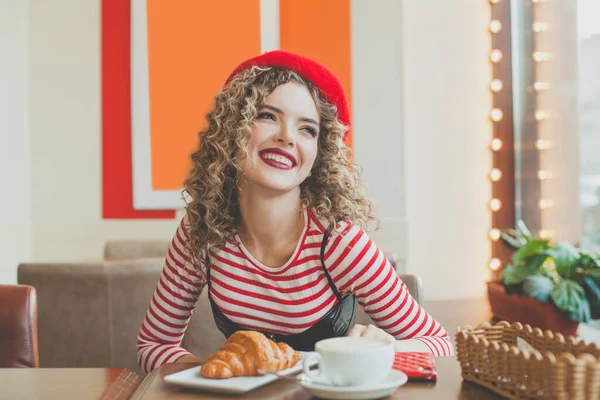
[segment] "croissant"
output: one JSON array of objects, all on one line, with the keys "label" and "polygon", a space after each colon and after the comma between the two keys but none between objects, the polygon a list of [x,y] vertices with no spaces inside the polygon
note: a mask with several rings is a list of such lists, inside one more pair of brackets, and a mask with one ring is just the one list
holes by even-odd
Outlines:
[{"label": "croissant", "polygon": [[270,372],[277,372],[294,366],[302,357],[300,352],[296,351],[287,344],[282,342],[276,343],[258,331],[238,331],[229,337],[226,343],[203,364],[200,373],[202,377],[212,379],[221,379],[240,376],[257,376],[260,369]]}]

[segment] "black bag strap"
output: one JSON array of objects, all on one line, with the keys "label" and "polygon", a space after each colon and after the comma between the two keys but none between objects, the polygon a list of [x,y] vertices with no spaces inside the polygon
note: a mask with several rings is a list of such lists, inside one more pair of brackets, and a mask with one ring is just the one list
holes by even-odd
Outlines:
[{"label": "black bag strap", "polygon": [[210,258],[209,253],[210,252],[206,251],[205,260],[206,266],[206,270],[207,284],[209,292],[210,292],[211,287],[210,276]]},{"label": "black bag strap", "polygon": [[342,302],[342,297],[336,286],[333,281],[325,265],[324,257],[326,244],[329,237],[334,226],[332,223],[327,229],[324,234],[323,239],[321,244],[320,257],[321,262],[323,270],[331,288],[337,298],[338,302]]}]

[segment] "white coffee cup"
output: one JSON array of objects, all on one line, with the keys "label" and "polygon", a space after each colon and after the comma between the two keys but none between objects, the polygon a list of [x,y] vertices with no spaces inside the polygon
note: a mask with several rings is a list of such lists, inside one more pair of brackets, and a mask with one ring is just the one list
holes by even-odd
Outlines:
[{"label": "white coffee cup", "polygon": [[[343,386],[356,386],[376,384],[384,380],[392,370],[395,353],[395,345],[393,341],[384,341],[379,339],[358,337],[338,337],[318,341],[315,346],[315,353],[308,354],[304,361],[304,371],[308,378],[317,382],[323,382]],[[319,370],[311,370],[310,367],[318,362]]]}]

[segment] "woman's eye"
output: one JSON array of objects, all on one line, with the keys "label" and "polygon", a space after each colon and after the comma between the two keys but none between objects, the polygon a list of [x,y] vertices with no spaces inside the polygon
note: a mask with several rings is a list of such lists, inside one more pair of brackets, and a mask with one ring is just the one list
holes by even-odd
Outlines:
[{"label": "woman's eye", "polygon": [[266,112],[262,112],[257,115],[257,119],[270,119],[274,121],[275,121],[275,117],[272,113]]},{"label": "woman's eye", "polygon": [[307,126],[300,129],[304,130],[309,133],[312,137],[316,137],[317,135],[317,130],[315,128],[308,126]]}]

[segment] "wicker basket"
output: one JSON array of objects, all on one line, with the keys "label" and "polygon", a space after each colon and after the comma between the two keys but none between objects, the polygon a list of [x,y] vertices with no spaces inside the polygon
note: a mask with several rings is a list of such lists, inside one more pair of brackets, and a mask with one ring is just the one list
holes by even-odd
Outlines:
[{"label": "wicker basket", "polygon": [[[483,386],[504,397],[511,399],[562,399],[567,400],[600,399],[600,351],[595,344],[587,344],[571,336],[564,337],[561,333],[554,334],[550,331],[543,332],[538,328],[533,329],[528,325],[524,326],[519,322],[512,324],[504,321],[492,326],[488,323],[483,323],[474,328],[470,326],[458,327],[456,335],[456,351],[458,360],[461,366],[463,379]],[[517,348],[517,338],[521,338],[534,348],[534,352]]]}]

